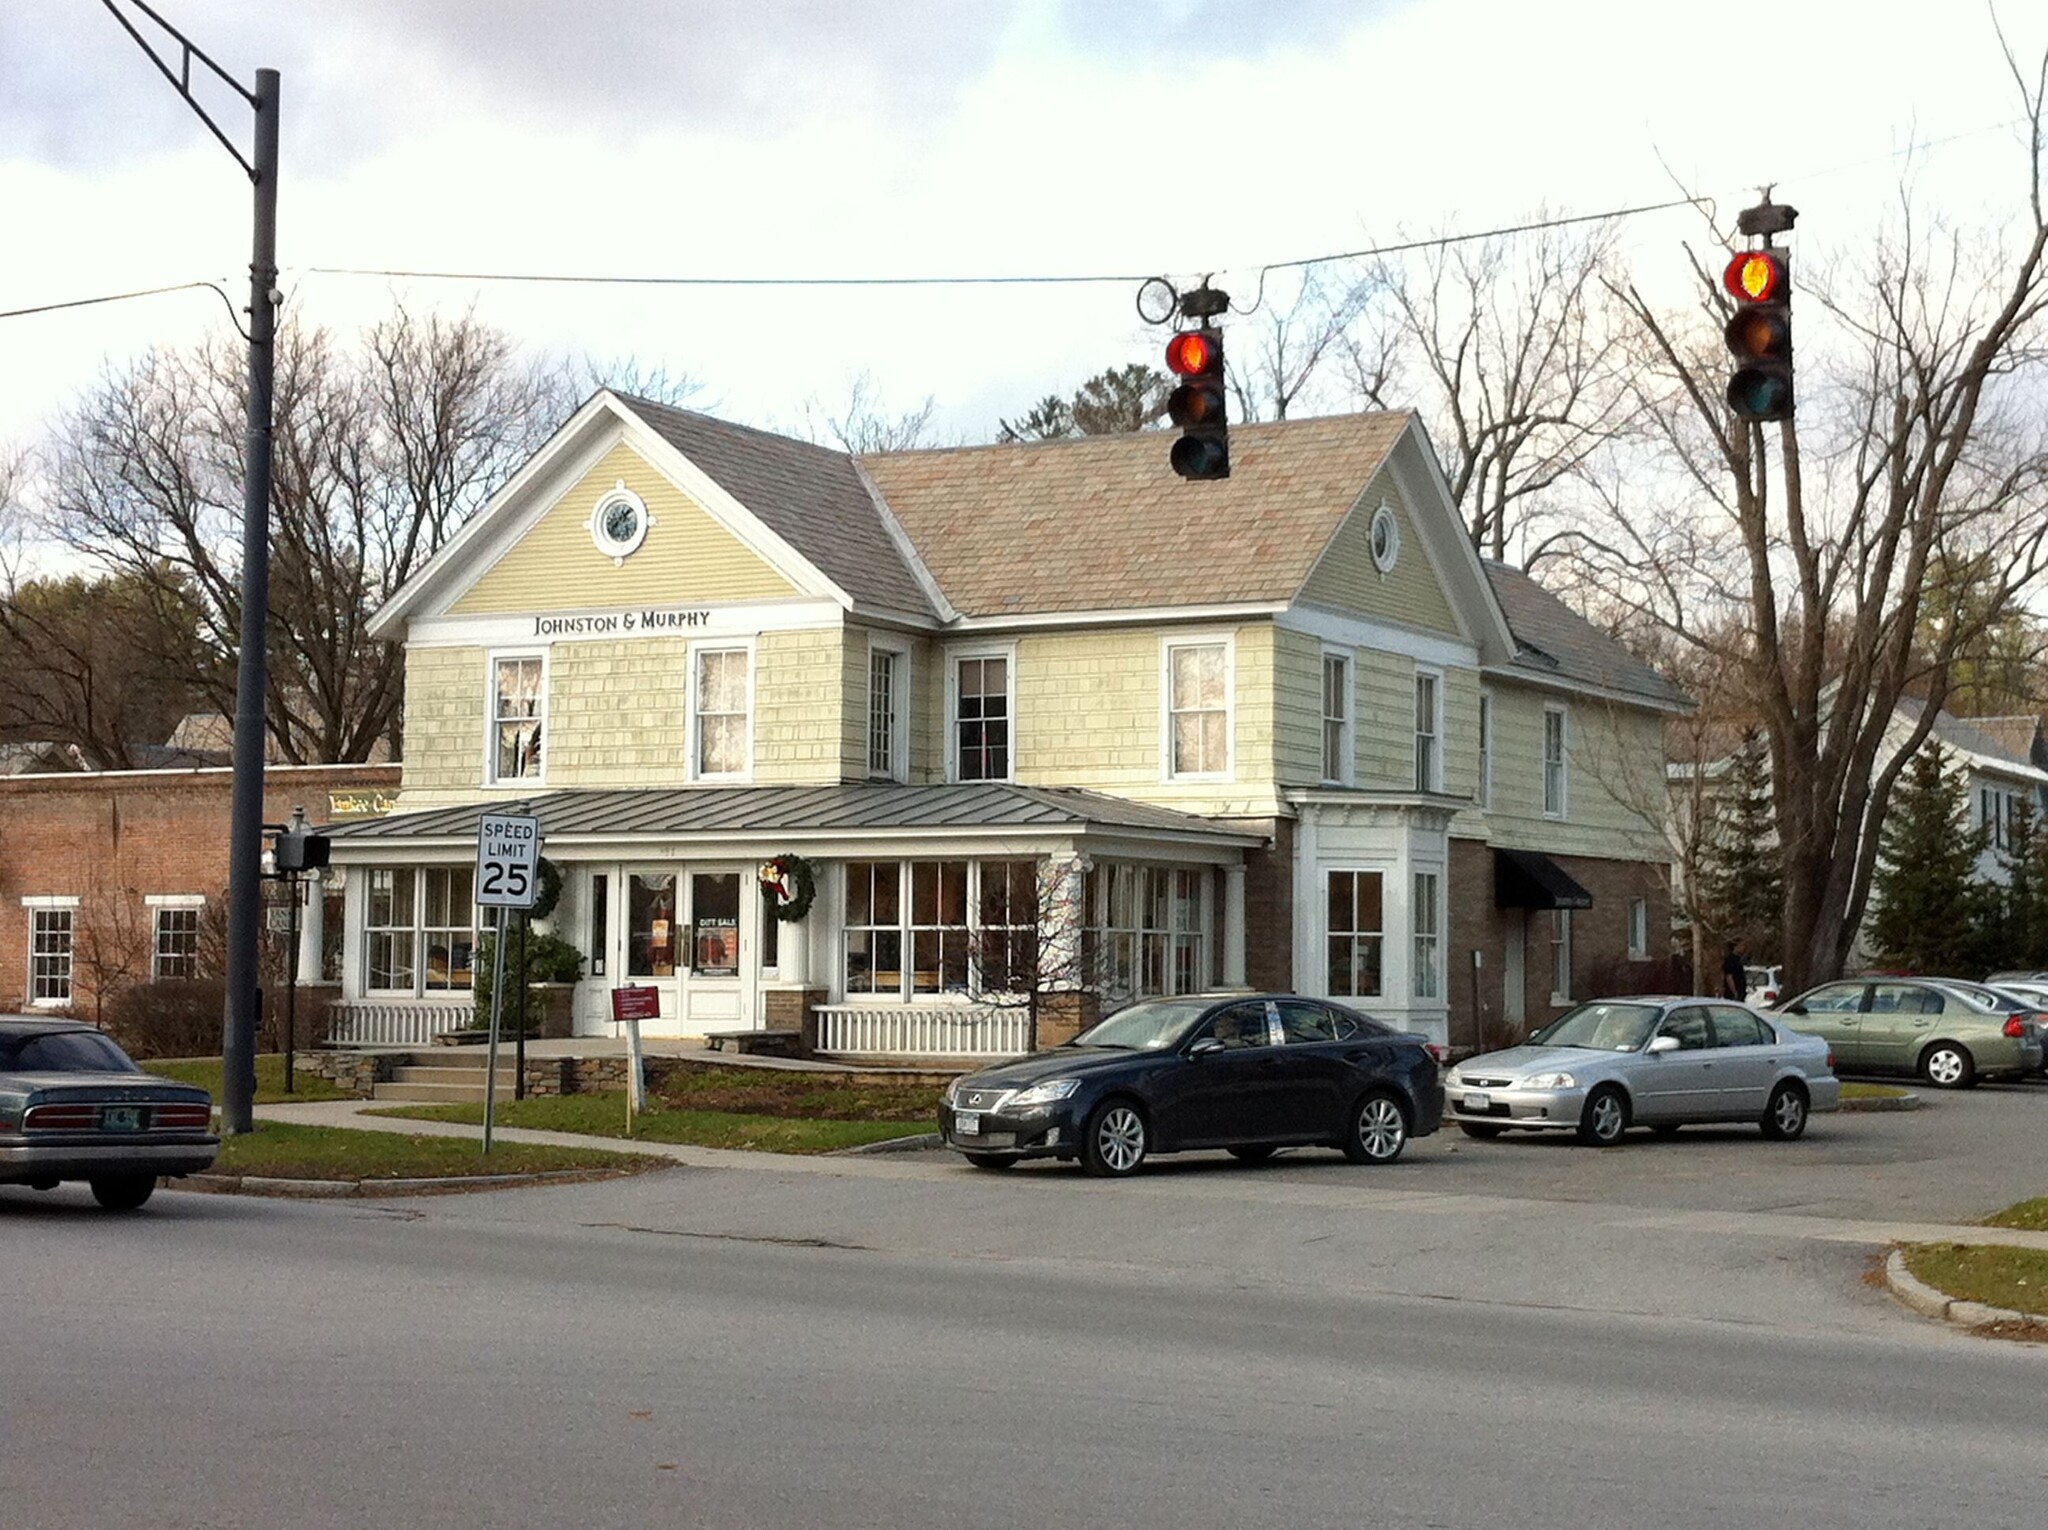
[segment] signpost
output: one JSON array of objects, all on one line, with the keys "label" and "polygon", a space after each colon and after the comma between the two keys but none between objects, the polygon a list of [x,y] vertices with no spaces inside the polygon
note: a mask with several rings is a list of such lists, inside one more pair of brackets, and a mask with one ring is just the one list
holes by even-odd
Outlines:
[{"label": "signpost", "polygon": [[660,991],[650,984],[612,988],[611,993],[612,1019],[626,1027],[629,1062],[627,1100],[627,1128],[629,1137],[633,1133],[635,1112],[644,1108],[644,1063],[639,1028],[641,1019],[660,1018]]},{"label": "signpost", "polygon": [[523,813],[486,813],[480,817],[474,893],[475,904],[499,910],[493,956],[493,975],[482,1152],[488,1154],[492,1148],[496,1067],[502,1015],[507,909],[531,910],[538,900],[541,839],[539,818]]}]

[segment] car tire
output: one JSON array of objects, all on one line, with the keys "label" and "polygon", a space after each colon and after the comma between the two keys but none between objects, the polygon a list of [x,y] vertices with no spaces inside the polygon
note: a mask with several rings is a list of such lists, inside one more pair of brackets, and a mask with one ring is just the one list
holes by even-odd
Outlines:
[{"label": "car tire", "polygon": [[1626,1094],[1619,1088],[1610,1084],[1595,1089],[1585,1104],[1577,1130],[1578,1139],[1589,1146],[1610,1147],[1620,1143],[1629,1124],[1629,1109]]},{"label": "car tire", "polygon": [[96,1202],[104,1209],[123,1212],[137,1210],[150,1199],[156,1188],[156,1177],[144,1175],[121,1175],[95,1178],[90,1181],[91,1192]]},{"label": "car tire", "polygon": [[1504,1130],[1502,1126],[1461,1121],[1457,1123],[1463,1135],[1476,1140],[1494,1140],[1501,1136]]},{"label": "car tire", "polygon": [[1013,1155],[981,1153],[965,1153],[964,1156],[968,1164],[977,1169],[994,1171],[1011,1169],[1019,1160]]},{"label": "car tire", "polygon": [[1765,1137],[1775,1141],[1795,1141],[1805,1132],[1809,1115],[1809,1102],[1806,1090],[1788,1081],[1779,1084],[1772,1090],[1759,1124]]},{"label": "car tire", "polygon": [[1255,1164],[1265,1162],[1273,1156],[1276,1150],[1273,1145],[1261,1144],[1248,1144],[1230,1147],[1227,1151],[1240,1161],[1249,1164]]},{"label": "car tire", "polygon": [[1398,1099],[1389,1091],[1377,1089],[1366,1093],[1352,1111],[1342,1149],[1352,1163],[1382,1165],[1391,1163],[1400,1157],[1411,1133],[1406,1112]]},{"label": "car tire", "polygon": [[1084,1131],[1081,1157],[1084,1171],[1098,1177],[1125,1177],[1136,1172],[1143,1162],[1149,1149],[1149,1130],[1143,1115],[1134,1101],[1126,1098],[1112,1098],[1099,1104],[1089,1117]]},{"label": "car tire", "polygon": [[1977,1080],[1974,1060],[1968,1049],[1960,1044],[1943,1040],[1931,1044],[1921,1056],[1920,1072],[1927,1082],[1936,1087],[1952,1089],[1973,1088]]},{"label": "car tire", "polygon": [[1650,1129],[1656,1136],[1669,1138],[1676,1135],[1684,1123],[1668,1122],[1653,1125]]}]

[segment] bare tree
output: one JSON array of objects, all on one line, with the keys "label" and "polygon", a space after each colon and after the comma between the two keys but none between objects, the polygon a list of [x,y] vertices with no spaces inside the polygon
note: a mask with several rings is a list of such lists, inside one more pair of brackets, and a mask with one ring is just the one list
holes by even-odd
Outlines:
[{"label": "bare tree", "polygon": [[934,438],[933,420],[937,409],[935,396],[928,395],[918,407],[899,413],[890,413],[871,375],[864,370],[848,379],[846,404],[838,412],[828,414],[815,394],[804,402],[796,431],[815,443],[833,443],[850,453],[867,454],[917,449],[942,444]]},{"label": "bare tree", "polygon": [[[1881,825],[1895,780],[1925,739],[1953,681],[1956,661],[2037,582],[2048,562],[2048,434],[2037,404],[2048,366],[2041,347],[2048,231],[2041,191],[2048,54],[2028,73],[2000,33],[2001,52],[2022,102],[2027,131],[2025,219],[1980,241],[1923,220],[1910,195],[1864,264],[1812,262],[1800,282],[1825,317],[1803,339],[1831,329],[1843,344],[1808,348],[1800,379],[1802,414],[1774,431],[1733,418],[1722,401],[1720,333],[1729,308],[1718,282],[1720,257],[1692,256],[1702,302],[1691,318],[1659,312],[1635,287],[1617,285],[1642,341],[1641,401],[1677,483],[1664,497],[1615,482],[1599,534],[1577,545],[1582,571],[1686,643],[1716,657],[1739,675],[1766,729],[1785,890],[1783,953],[1794,985],[1841,972],[1867,904]],[[1927,702],[1903,727],[1897,703],[1910,694]]]},{"label": "bare tree", "polygon": [[[469,316],[419,318],[400,308],[349,352],[326,330],[287,324],[278,337],[268,718],[275,754],[294,762],[361,760],[396,733],[402,701],[402,658],[397,647],[368,638],[366,622],[547,435],[567,409],[558,372],[517,360],[510,339]],[[238,630],[244,370],[239,347],[224,338],[190,353],[156,351],[110,373],[59,428],[42,530],[86,554],[98,567],[151,590],[166,625],[189,605],[207,661],[187,678],[212,707],[230,714]]]},{"label": "bare tree", "polygon": [[1613,270],[1614,226],[1604,223],[1432,245],[1408,255],[1377,260],[1359,286],[1373,300],[1364,322],[1345,335],[1343,361],[1356,396],[1376,407],[1418,406],[1430,430],[1444,474],[1476,550],[1504,561],[1511,543],[1534,528],[1548,498],[1583,469],[1590,458],[1628,424],[1630,397],[1622,382],[1623,347],[1601,279]]},{"label": "bare tree", "polygon": [[1370,283],[1343,276],[1325,276],[1311,269],[1302,278],[1284,309],[1262,289],[1249,316],[1237,322],[1237,333],[1231,336],[1227,381],[1236,402],[1238,417],[1248,422],[1287,419],[1291,410],[1315,397],[1339,358],[1345,355],[1348,333],[1367,305]]}]

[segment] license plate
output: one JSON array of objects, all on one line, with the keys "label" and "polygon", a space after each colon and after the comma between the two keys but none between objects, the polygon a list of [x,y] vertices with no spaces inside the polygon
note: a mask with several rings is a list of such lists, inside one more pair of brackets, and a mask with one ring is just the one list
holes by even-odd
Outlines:
[{"label": "license plate", "polygon": [[141,1107],[132,1106],[104,1107],[101,1118],[102,1128],[109,1131],[123,1132],[140,1130],[142,1125]]},{"label": "license plate", "polygon": [[1470,1110],[1486,1110],[1490,1108],[1491,1101],[1488,1094],[1467,1092],[1463,1098],[1463,1108]]},{"label": "license plate", "polygon": [[981,1128],[980,1124],[981,1118],[978,1113],[960,1113],[955,1116],[954,1124],[956,1133],[963,1136],[980,1134]]}]

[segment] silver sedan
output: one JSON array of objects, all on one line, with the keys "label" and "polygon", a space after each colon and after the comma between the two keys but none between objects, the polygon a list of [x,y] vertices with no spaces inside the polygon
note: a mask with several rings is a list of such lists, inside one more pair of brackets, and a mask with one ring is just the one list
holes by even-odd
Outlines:
[{"label": "silver sedan", "polygon": [[1841,1093],[1827,1045],[1741,1003],[1688,997],[1635,997],[1599,1000],[1576,1007],[1517,1047],[1478,1056],[1454,1066],[1446,1081],[1446,1116],[1470,1137],[1491,1138],[1506,1130],[1572,1130],[1589,1145],[1613,1146],[1633,1124],[1668,1133],[1687,1123],[1748,1122],[1774,1140],[1792,1141],[1804,1132],[1810,1112],[1835,1110]]}]

